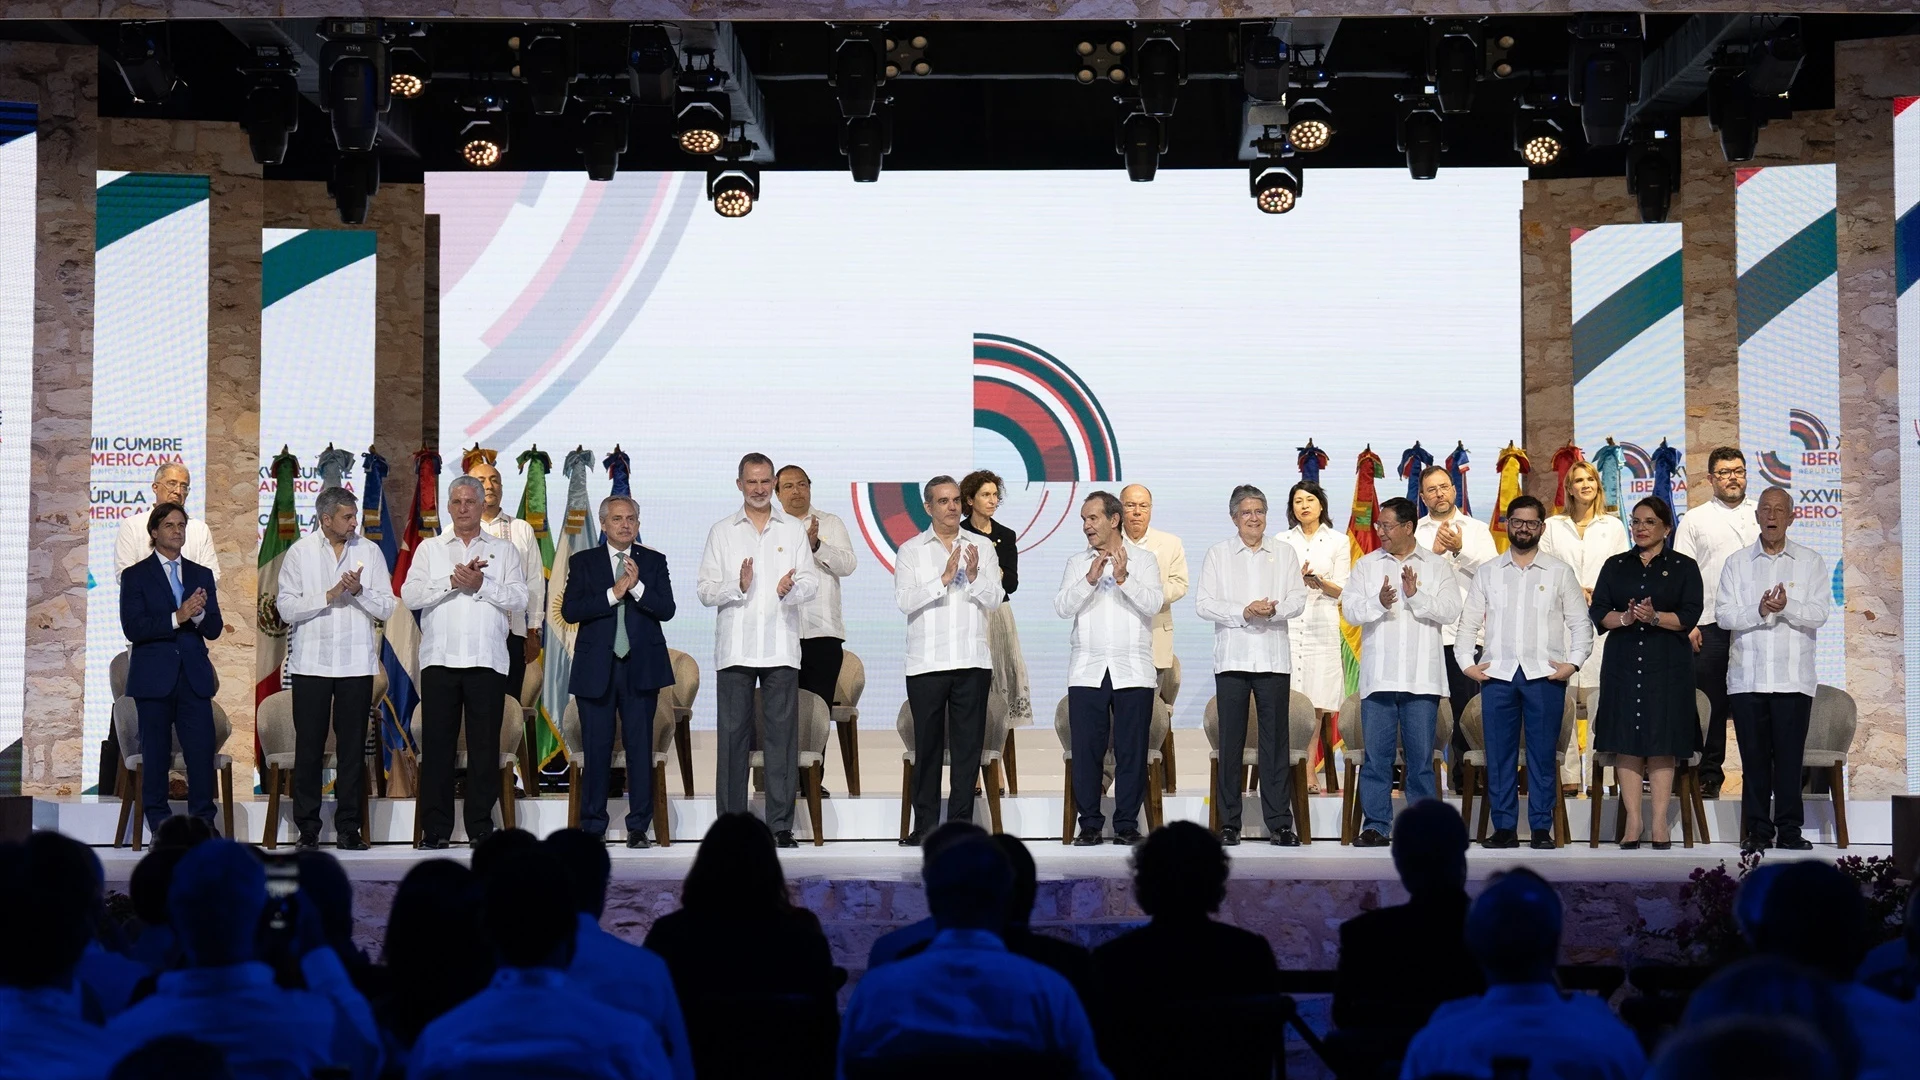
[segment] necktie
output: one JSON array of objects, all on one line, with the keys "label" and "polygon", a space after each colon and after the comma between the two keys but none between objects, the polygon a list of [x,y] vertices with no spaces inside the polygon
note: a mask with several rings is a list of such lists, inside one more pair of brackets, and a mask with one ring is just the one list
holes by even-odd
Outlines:
[{"label": "necktie", "polygon": [[[616,659],[624,659],[629,655],[630,645],[623,610],[617,603],[615,611],[616,625],[613,652]],[[623,576],[628,562],[628,557],[625,552],[616,553],[616,568],[615,572],[616,582]]]},{"label": "necktie", "polygon": [[165,559],[164,564],[167,569],[168,580],[176,606],[177,607],[183,603],[184,597],[183,586],[179,576],[179,566],[177,561]]}]

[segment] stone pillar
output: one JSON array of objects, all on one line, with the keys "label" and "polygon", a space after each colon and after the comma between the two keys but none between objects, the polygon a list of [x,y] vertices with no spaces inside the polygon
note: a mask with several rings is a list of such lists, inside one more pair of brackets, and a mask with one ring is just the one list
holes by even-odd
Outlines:
[{"label": "stone pillar", "polygon": [[1826,631],[1847,634],[1847,687],[1859,706],[1859,723],[1851,754],[1853,794],[1861,798],[1884,798],[1906,790],[1904,618],[1901,536],[1902,503],[1893,250],[1893,174],[1892,97],[1920,93],[1920,36],[1839,42],[1835,48],[1835,156],[1837,171],[1841,432],[1843,455],[1844,555],[1847,608],[1840,626],[1830,620]]},{"label": "stone pillar", "polygon": [[92,377],[98,59],[95,48],[20,42],[0,42],[0,98],[38,104],[33,397],[28,575],[26,584],[25,681],[22,794],[71,797],[83,790],[93,755],[83,744]]}]

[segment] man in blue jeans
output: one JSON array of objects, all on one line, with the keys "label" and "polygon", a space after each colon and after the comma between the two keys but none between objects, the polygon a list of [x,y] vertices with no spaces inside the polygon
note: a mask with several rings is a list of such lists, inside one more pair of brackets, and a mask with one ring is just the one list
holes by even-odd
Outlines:
[{"label": "man in blue jeans", "polygon": [[1372,524],[1382,546],[1356,562],[1341,601],[1344,618],[1362,631],[1359,681],[1362,732],[1367,753],[1360,771],[1358,795],[1364,819],[1363,830],[1354,842],[1357,847],[1387,847],[1393,813],[1391,798],[1396,746],[1403,752],[1405,764],[1404,794],[1409,802],[1437,796],[1432,757],[1439,700],[1448,690],[1441,632],[1462,613],[1462,596],[1454,570],[1444,559],[1415,542],[1416,509],[1408,499],[1396,497],[1380,503]]},{"label": "man in blue jeans", "polygon": [[1544,507],[1537,498],[1522,495],[1508,505],[1509,550],[1480,568],[1467,592],[1459,633],[1466,641],[1486,632],[1480,661],[1464,671],[1480,685],[1487,771],[1487,796],[1494,832],[1484,843],[1489,848],[1517,848],[1517,762],[1522,730],[1526,741],[1531,848],[1553,849],[1553,809],[1558,797],[1555,752],[1559,746],[1568,682],[1591,653],[1594,633],[1577,575],[1569,565],[1537,550],[1544,528]]}]

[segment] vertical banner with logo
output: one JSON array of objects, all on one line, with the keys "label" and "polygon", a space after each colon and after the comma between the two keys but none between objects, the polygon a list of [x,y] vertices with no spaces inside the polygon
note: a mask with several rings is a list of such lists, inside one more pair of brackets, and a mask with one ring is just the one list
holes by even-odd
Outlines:
[{"label": "vertical banner with logo", "polygon": [[[1843,607],[1841,472],[1835,168],[1834,164],[1738,169],[1736,251],[1741,446],[1748,455],[1750,494],[1771,486],[1786,488],[1797,504],[1792,539],[1820,553],[1829,568],[1835,610]],[[1838,632],[1819,635],[1819,681],[1845,688],[1845,635]]]},{"label": "vertical banner with logo", "polygon": [[[30,473],[37,168],[37,108],[35,104],[0,101],[0,475],[21,478]],[[25,586],[29,545],[27,533],[29,486],[18,482],[0,486],[0,687],[8,688],[0,697],[0,761],[16,761],[13,749],[23,736]],[[20,776],[0,774],[0,794],[17,793]]]},{"label": "vertical banner with logo", "polygon": [[[1920,277],[1920,97],[1901,97],[1894,100],[1895,198],[1895,253],[1897,312],[1897,355],[1902,435],[1901,461],[1904,491],[1920,480],[1920,287],[1915,286]],[[1902,516],[1907,736],[1907,791],[1920,794],[1920,693],[1916,693],[1915,680],[1920,677],[1920,514],[1907,513]]]},{"label": "vertical banner with logo", "polygon": [[[1571,286],[1575,441],[1592,459],[1611,437],[1620,446],[1622,511],[1654,491],[1655,457],[1663,439],[1685,461],[1685,388],[1681,224],[1614,225],[1572,232]],[[1675,475],[1671,497],[1677,511],[1687,507],[1684,481]]]},{"label": "vertical banner with logo", "polygon": [[202,176],[102,172],[98,174],[95,281],[95,328],[85,728],[86,758],[106,735],[111,719],[110,661],[124,646],[113,548],[124,518],[150,512],[153,501],[151,486],[156,468],[171,461],[185,464],[194,478],[187,509],[194,519],[204,516],[208,340],[209,178]]},{"label": "vertical banner with logo", "polygon": [[[275,496],[268,466],[284,445],[301,463],[294,499],[302,536],[314,530],[314,503],[322,484],[320,457],[329,444],[358,458],[373,442],[375,355],[375,232],[368,230],[263,230],[259,495],[259,528],[266,528]],[[357,464],[343,473],[344,486],[357,492],[359,485]]]}]

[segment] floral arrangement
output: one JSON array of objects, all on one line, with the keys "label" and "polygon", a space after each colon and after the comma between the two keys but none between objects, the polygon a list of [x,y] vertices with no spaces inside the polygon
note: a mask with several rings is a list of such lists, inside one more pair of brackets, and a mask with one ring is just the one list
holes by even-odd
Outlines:
[{"label": "floral arrangement", "polygon": [[[1730,873],[1724,861],[1711,868],[1697,867],[1680,891],[1680,900],[1687,913],[1670,928],[1644,930],[1649,936],[1672,941],[1689,962],[1716,967],[1738,960],[1750,951],[1738,928],[1734,912],[1736,895],[1746,876],[1761,864],[1760,853],[1742,853],[1735,871]],[[1901,878],[1892,858],[1848,856],[1838,860],[1835,866],[1858,884],[1866,900],[1870,926],[1876,930],[1870,945],[1895,938],[1904,933],[1904,918],[1912,883]]]}]

